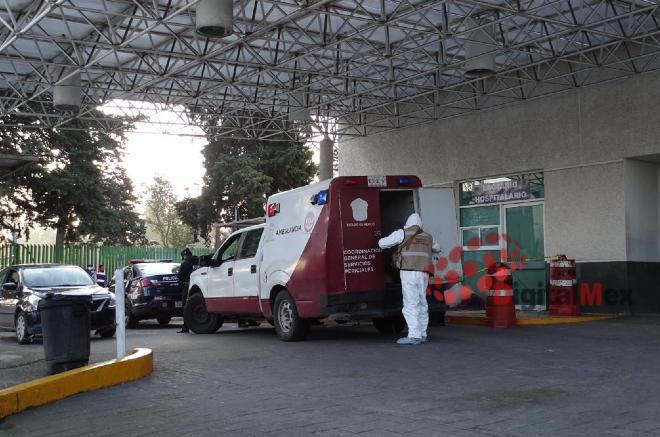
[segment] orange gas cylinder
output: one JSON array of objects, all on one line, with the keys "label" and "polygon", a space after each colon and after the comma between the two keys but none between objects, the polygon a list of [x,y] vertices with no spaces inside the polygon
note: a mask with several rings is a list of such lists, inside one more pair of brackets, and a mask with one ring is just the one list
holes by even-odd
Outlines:
[{"label": "orange gas cylinder", "polygon": [[575,316],[580,315],[580,307],[578,297],[576,282],[576,271],[575,260],[568,259],[565,255],[560,255],[550,262],[550,301],[549,312],[553,315],[560,315]]},{"label": "orange gas cylinder", "polygon": [[501,263],[496,263],[487,269],[491,280],[491,286],[486,299],[486,319],[488,327],[497,328],[511,328],[517,326],[514,297],[513,294],[513,283],[511,270],[507,264]]}]

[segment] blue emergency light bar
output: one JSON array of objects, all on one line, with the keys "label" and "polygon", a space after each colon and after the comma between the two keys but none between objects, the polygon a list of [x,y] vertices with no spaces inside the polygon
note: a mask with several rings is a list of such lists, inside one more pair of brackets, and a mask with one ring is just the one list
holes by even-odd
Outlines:
[{"label": "blue emergency light bar", "polygon": [[328,190],[323,190],[312,196],[311,200],[310,198],[310,203],[314,205],[323,205],[327,203],[328,202],[329,192]]},{"label": "blue emergency light bar", "polygon": [[328,201],[329,194],[328,190],[323,190],[318,193],[316,197],[317,197],[317,204],[319,205],[323,205],[327,203]]},{"label": "blue emergency light bar", "polygon": [[409,177],[403,177],[399,178],[399,185],[410,185],[411,182]]}]

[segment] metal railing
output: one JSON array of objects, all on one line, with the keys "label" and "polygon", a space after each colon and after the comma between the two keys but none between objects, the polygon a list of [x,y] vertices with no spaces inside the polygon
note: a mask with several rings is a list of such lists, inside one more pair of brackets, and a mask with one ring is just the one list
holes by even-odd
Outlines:
[{"label": "metal railing", "polygon": [[[26,244],[17,245],[0,245],[0,268],[15,264],[34,264],[57,263],[78,265],[82,267],[104,265],[106,271],[111,272],[118,268],[127,265],[130,259],[171,259],[175,262],[179,261],[181,248],[155,247],[111,246],[81,245],[68,245],[58,248],[54,245]],[[206,248],[190,248],[194,255],[203,255],[211,253],[214,249]]]}]

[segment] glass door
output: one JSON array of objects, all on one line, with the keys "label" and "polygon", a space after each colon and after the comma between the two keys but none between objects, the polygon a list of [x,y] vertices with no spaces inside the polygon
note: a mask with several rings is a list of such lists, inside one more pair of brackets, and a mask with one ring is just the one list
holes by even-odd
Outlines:
[{"label": "glass door", "polygon": [[520,204],[504,205],[504,213],[505,233],[508,238],[502,242],[505,249],[502,253],[503,261],[511,264],[513,272],[514,292],[516,306],[520,309],[546,310],[546,288],[544,250],[544,218],[543,203]]}]

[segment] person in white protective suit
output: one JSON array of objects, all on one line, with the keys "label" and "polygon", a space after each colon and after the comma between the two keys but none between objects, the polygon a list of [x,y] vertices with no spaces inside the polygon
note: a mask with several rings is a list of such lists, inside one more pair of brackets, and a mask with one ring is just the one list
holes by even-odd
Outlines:
[{"label": "person in white protective suit", "polygon": [[408,336],[398,339],[397,344],[415,345],[427,342],[428,308],[426,297],[429,273],[433,267],[432,252],[439,252],[439,245],[434,243],[431,235],[423,231],[421,217],[415,212],[408,217],[404,229],[399,229],[378,241],[379,247],[383,249],[399,246],[397,249],[400,253],[398,264],[402,286],[403,302],[402,312],[408,325]]}]

